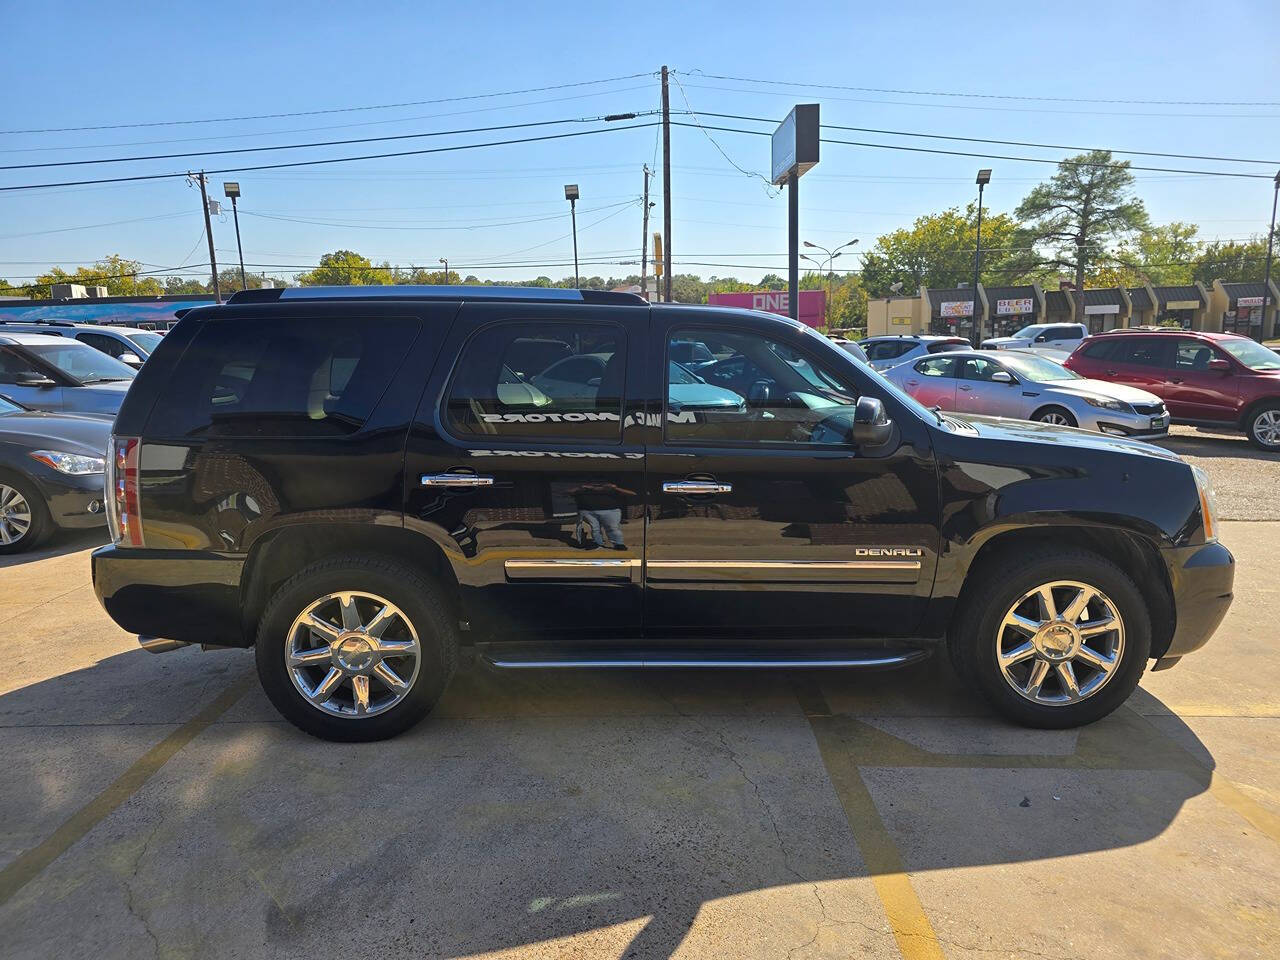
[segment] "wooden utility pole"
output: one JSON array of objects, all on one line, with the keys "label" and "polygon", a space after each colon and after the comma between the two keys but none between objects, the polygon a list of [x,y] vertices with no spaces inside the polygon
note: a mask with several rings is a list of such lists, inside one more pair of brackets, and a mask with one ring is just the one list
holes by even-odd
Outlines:
[{"label": "wooden utility pole", "polygon": [[221,299],[214,244],[211,229],[211,223],[206,184],[207,178],[202,170],[198,175],[194,174],[188,175],[197,179],[200,187],[206,235],[211,267],[213,291],[216,303],[222,303]]},{"label": "wooden utility pole", "polygon": [[648,300],[646,283],[647,265],[649,224],[649,180],[651,175],[646,163],[643,168],[642,222],[641,270],[640,275],[641,296]]},{"label": "wooden utility pole", "polygon": [[669,303],[672,299],[672,276],[671,253],[672,244],[671,201],[670,127],[668,67],[663,64],[661,72],[662,126],[664,209],[664,261],[663,300]]}]

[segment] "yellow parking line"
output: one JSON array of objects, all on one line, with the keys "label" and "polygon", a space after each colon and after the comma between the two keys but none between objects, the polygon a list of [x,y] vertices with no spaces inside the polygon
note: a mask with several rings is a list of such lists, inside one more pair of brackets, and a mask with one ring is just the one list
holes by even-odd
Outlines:
[{"label": "yellow parking line", "polygon": [[0,872],[0,905],[4,904],[55,860],[86,835],[95,826],[131,797],[170,759],[238,701],[252,685],[252,677],[246,677],[231,686],[193,717],[149,750],[113,782],[87,804],[79,809],[44,841],[22,854]]},{"label": "yellow parking line", "polygon": [[814,734],[825,767],[846,815],[850,828],[884,910],[903,960],[945,960],[940,944],[907,873],[900,854],[881,817],[856,763],[839,734],[830,709],[816,683],[802,681],[796,685],[797,697]]}]

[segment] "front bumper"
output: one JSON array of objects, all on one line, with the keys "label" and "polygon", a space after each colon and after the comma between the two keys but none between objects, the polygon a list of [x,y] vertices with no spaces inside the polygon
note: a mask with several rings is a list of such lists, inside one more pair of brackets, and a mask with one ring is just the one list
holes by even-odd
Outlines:
[{"label": "front bumper", "polygon": [[47,468],[32,471],[32,478],[44,497],[54,523],[59,527],[71,529],[85,529],[104,525],[106,521],[104,506],[104,478],[102,474],[68,475]]},{"label": "front bumper", "polygon": [[1075,411],[1081,428],[1116,436],[1143,440],[1164,438],[1168,435],[1169,425],[1169,417],[1167,413],[1159,417],[1082,405]]},{"label": "front bumper", "polygon": [[1175,609],[1175,627],[1167,650],[1160,652],[1160,661],[1172,660],[1199,649],[1208,641],[1223,620],[1232,601],[1235,561],[1229,550],[1219,542],[1194,547],[1170,548],[1162,551],[1171,584]]}]

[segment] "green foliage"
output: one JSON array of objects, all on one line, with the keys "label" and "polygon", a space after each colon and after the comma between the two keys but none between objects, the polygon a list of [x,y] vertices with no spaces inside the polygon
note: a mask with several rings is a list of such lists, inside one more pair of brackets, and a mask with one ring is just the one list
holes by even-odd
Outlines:
[{"label": "green foliage", "polygon": [[[1255,236],[1245,243],[1216,241],[1206,244],[1192,267],[1192,279],[1208,284],[1217,278],[1225,283],[1238,282],[1260,282],[1264,279],[1267,249],[1266,236]],[[1275,239],[1280,243],[1280,228]],[[1273,267],[1273,277],[1277,273]]]},{"label": "green foliage", "polygon": [[1117,257],[1120,264],[1125,267],[1139,280],[1144,280],[1154,285],[1182,285],[1192,283],[1194,265],[1200,250],[1197,225],[1178,221],[1153,227],[1137,235],[1132,244],[1122,248]]},{"label": "green foliage", "polygon": [[385,285],[393,282],[394,272],[388,262],[376,267],[367,257],[348,250],[340,250],[322,256],[318,267],[314,270],[297,276],[296,281],[299,286]]},{"label": "green foliage", "polygon": [[88,266],[82,266],[70,273],[57,267],[39,277],[23,291],[33,299],[49,299],[51,284],[67,283],[106,286],[108,296],[153,296],[163,293],[163,288],[157,278],[137,276],[142,270],[142,265],[137,261],[128,260],[114,253]]}]

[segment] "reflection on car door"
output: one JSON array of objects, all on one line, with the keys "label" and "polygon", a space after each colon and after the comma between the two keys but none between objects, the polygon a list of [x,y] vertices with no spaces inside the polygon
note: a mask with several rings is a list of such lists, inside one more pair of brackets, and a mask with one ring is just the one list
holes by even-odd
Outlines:
[{"label": "reflection on car door", "polygon": [[956,410],[963,413],[997,416],[1008,415],[1007,409],[1010,387],[1009,383],[993,382],[990,377],[1001,368],[993,361],[983,357],[966,357],[961,361],[956,396]]},{"label": "reflection on car door", "polygon": [[848,442],[848,420],[860,386],[872,393],[879,381],[844,360],[828,364],[800,331],[781,335],[777,324],[745,317],[709,322],[702,311],[686,308],[654,313],[650,344],[651,376],[661,372],[671,342],[712,337],[735,348],[743,361],[732,368],[752,371],[754,388],[745,411],[675,411],[664,401],[658,423],[648,432],[646,492],[648,520],[645,560],[645,632],[652,638],[704,637],[791,643],[802,639],[909,635],[921,618],[930,591],[938,541],[936,478],[926,429],[913,419],[903,424],[902,442],[892,451],[871,457]]},{"label": "reflection on car door", "polygon": [[929,407],[937,406],[944,410],[955,410],[957,381],[956,376],[957,361],[954,357],[934,356],[916,362],[904,382],[909,393],[922,404]]},{"label": "reflection on car door", "polygon": [[1172,361],[1172,367],[1166,370],[1165,399],[1173,417],[1193,420],[1232,421],[1236,419],[1235,401],[1238,391],[1238,384],[1230,371],[1211,370],[1208,366],[1211,359],[1225,359],[1224,355],[1203,340],[1174,337],[1174,348],[1167,353],[1167,359]]}]

